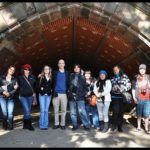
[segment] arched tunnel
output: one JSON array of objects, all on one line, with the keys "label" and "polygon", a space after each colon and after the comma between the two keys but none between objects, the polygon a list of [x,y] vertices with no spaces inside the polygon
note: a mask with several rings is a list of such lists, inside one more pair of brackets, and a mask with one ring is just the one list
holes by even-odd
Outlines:
[{"label": "arched tunnel", "polygon": [[39,73],[44,65],[46,64],[50,65],[53,69],[57,69],[57,62],[60,57],[66,60],[66,68],[70,70],[74,63],[79,63],[85,69],[91,69],[95,75],[100,69],[105,68],[110,74],[112,71],[112,67],[117,64],[121,66],[126,73],[132,78],[138,71],[139,64],[146,63],[149,73],[150,63],[150,3],[107,3],[63,3],[65,2],[59,3],[27,3],[23,3],[1,3],[0,6],[0,68],[0,74],[4,73],[9,65],[17,65],[17,72],[19,72],[21,66],[25,63],[29,63],[33,66],[33,70],[35,74]]}]

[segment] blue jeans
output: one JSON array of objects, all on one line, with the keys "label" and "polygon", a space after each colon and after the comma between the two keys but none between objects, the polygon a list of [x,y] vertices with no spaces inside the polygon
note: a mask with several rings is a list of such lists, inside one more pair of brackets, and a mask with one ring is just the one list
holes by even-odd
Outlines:
[{"label": "blue jeans", "polygon": [[33,96],[27,97],[25,97],[19,96],[20,101],[22,105],[24,113],[24,119],[30,119],[31,117],[31,108],[33,100]]},{"label": "blue jeans", "polygon": [[85,108],[85,101],[81,100],[83,101],[76,101],[72,100],[74,101],[69,101],[70,111],[71,118],[72,124],[74,128],[78,128],[77,117],[77,110],[78,110],[80,118],[83,124],[86,128],[89,128],[90,126],[89,121]]},{"label": "blue jeans", "polygon": [[2,111],[4,121],[5,120],[9,119],[8,120],[10,125],[14,124],[13,123],[13,121],[14,113],[13,115],[14,109],[14,101],[15,100],[11,99],[8,100],[4,98],[0,98],[0,103]]},{"label": "blue jeans", "polygon": [[85,106],[88,118],[89,122],[90,126],[91,125],[90,116],[90,112],[92,115],[92,122],[94,126],[94,128],[98,128],[99,126],[99,118],[98,113],[97,106],[91,106],[87,103],[85,103]]},{"label": "blue jeans", "polygon": [[45,95],[40,95],[39,93],[39,97],[40,109],[40,114],[39,127],[42,128],[48,128],[49,122],[48,112],[50,103],[51,101],[51,96]]}]

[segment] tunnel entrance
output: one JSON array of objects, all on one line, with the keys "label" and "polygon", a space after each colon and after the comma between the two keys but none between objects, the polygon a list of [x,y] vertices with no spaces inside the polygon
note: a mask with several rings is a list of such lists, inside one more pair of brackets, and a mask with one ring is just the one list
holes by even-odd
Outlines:
[{"label": "tunnel entrance", "polygon": [[57,69],[57,63],[58,59],[63,58],[66,62],[66,69],[71,70],[74,63],[80,63],[83,69],[91,69],[95,77],[100,69],[106,69],[111,75],[112,71],[112,67],[117,64],[121,66],[126,73],[131,77],[138,71],[138,64],[143,63],[150,67],[149,59],[150,61],[150,43],[149,45],[150,30],[148,30],[150,26],[150,18],[149,14],[145,8],[150,6],[146,3],[141,6],[139,3],[90,3],[27,3],[1,3],[1,10],[0,14],[1,38],[0,42],[1,46],[0,51],[0,64],[4,64],[0,68],[1,75],[6,70],[9,65],[16,64],[18,73],[19,73],[21,66],[25,63],[30,63],[33,67],[35,75],[39,73],[44,65],[46,64],[50,65],[53,69]]}]

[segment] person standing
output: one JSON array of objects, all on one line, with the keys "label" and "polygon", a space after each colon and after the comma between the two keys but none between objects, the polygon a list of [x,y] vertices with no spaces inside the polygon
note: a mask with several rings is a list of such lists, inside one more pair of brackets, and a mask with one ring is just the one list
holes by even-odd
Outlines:
[{"label": "person standing", "polygon": [[[14,96],[17,90],[18,86],[17,80],[14,76],[15,71],[15,67],[14,66],[10,66],[8,69],[6,74],[0,77],[0,105],[2,110],[3,120],[3,129],[5,130],[10,129],[8,130],[13,130],[13,123],[14,113],[13,115],[14,109]],[[8,119],[8,124],[7,122]]]},{"label": "person standing", "polygon": [[148,120],[149,122],[150,110],[150,75],[146,74],[146,65],[144,64],[140,64],[139,67],[139,74],[135,76],[135,77],[132,83],[133,87],[132,85],[132,93],[134,101],[137,105],[136,106],[137,124],[137,130],[140,131],[141,131],[141,122],[142,118],[144,118],[145,126],[145,132],[148,134],[150,134],[150,131],[148,129],[149,124]]},{"label": "person standing", "polygon": [[[84,75],[86,80],[86,84],[88,89],[88,91],[86,95],[86,97],[85,106],[88,118],[90,125],[93,123],[95,129],[98,129],[99,127],[99,118],[98,113],[97,106],[91,106],[88,101],[91,96],[92,96],[93,92],[94,85],[95,81],[96,80],[92,77],[91,72],[90,70],[85,70]],[[90,112],[92,115],[92,122],[91,124],[90,117]]]},{"label": "person standing", "polygon": [[100,125],[100,129],[98,129],[104,133],[108,131],[109,127],[109,108],[111,100],[111,94],[110,94],[112,86],[111,82],[107,77],[107,72],[104,70],[100,70],[99,73],[99,77],[95,84],[94,85],[94,92],[97,97],[97,107],[99,115]]},{"label": "person standing", "polygon": [[[69,73],[66,69],[65,71],[65,61],[62,59],[61,58],[58,62],[58,65],[59,69],[55,71],[54,72],[53,77],[52,81],[53,79],[53,101],[52,99],[54,110],[54,120],[55,120],[53,129],[57,129],[57,128],[61,127],[62,130],[65,130],[66,128],[66,117],[67,103],[68,99],[67,98],[67,94],[69,82]],[[61,104],[61,123],[59,123],[59,108]]]},{"label": "person standing", "polygon": [[123,132],[122,128],[123,120],[124,108],[123,97],[122,93],[130,90],[131,88],[131,84],[130,80],[126,74],[124,73],[123,72],[119,66],[114,66],[113,69],[114,75],[111,80],[112,84],[112,94],[111,92],[112,98],[112,108],[113,112],[112,119],[112,129],[110,130],[115,131],[118,127],[118,131],[120,132]]},{"label": "person standing", "polygon": [[23,65],[22,71],[22,75],[20,76],[19,76],[18,80],[19,86],[19,99],[23,108],[24,114],[23,125],[23,129],[28,129],[32,131],[34,130],[33,126],[32,125],[31,118],[32,120],[31,113],[31,107],[34,101],[33,102],[34,98],[34,94],[36,85],[35,86],[36,82],[36,79],[34,75],[32,75],[32,68],[30,64],[27,64]]},{"label": "person standing", "polygon": [[70,77],[69,92],[69,99],[70,113],[72,124],[73,126],[72,131],[74,131],[78,129],[77,116],[77,110],[79,113],[79,115],[82,122],[84,126],[84,129],[88,131],[90,130],[89,118],[88,117],[85,106],[85,97],[88,91],[88,89],[86,83],[85,77],[82,75],[81,74],[81,68],[79,64],[75,64],[74,67],[74,73],[72,73]]},{"label": "person standing", "polygon": [[45,65],[42,70],[42,72],[38,78],[38,85],[37,83],[38,87],[39,96],[40,110],[40,114],[39,125],[40,129],[45,130],[49,129],[48,128],[49,122],[49,117],[48,113],[49,107],[51,101],[52,87],[52,70],[50,66],[46,65]]}]

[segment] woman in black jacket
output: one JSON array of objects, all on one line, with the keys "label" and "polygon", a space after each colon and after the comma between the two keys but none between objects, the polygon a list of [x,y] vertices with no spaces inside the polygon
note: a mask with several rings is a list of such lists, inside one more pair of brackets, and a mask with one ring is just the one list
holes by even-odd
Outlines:
[{"label": "woman in black jacket", "polygon": [[31,108],[34,98],[35,89],[35,85],[36,81],[35,76],[32,75],[32,70],[31,65],[27,64],[25,64],[22,69],[22,75],[18,77],[20,78],[18,79],[19,87],[19,98],[23,108],[24,114],[23,129],[28,129],[33,131],[34,129],[31,122]]},{"label": "woman in black jacket", "polygon": [[[0,103],[2,111],[3,117],[3,129],[6,130],[7,130],[7,127],[9,130],[13,130],[13,123],[14,113],[13,115],[14,109],[14,95],[18,87],[18,84],[16,78],[13,76],[15,72],[15,68],[14,66],[10,66],[7,71],[6,75],[1,76],[0,79]],[[8,127],[7,120],[8,118],[9,127]]]},{"label": "woman in black jacket", "polygon": [[43,68],[42,72],[39,76],[38,81],[38,89],[39,95],[40,111],[40,116],[39,125],[40,129],[44,130],[48,129],[49,122],[48,115],[49,106],[51,101],[52,85],[52,72],[51,74],[52,70],[51,67],[50,67],[46,65]]}]

